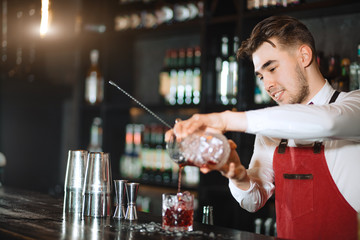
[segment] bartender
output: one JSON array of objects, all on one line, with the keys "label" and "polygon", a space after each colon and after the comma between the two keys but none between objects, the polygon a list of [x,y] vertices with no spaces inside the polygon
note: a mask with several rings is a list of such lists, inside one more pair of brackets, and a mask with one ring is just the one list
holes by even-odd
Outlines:
[{"label": "bartender", "polygon": [[[286,16],[273,16],[258,23],[247,40],[243,42],[237,53],[238,57],[249,57],[253,62],[256,76],[263,82],[267,93],[280,105],[263,109],[240,112],[225,111],[220,113],[196,114],[187,120],[178,122],[174,127],[177,137],[181,139],[198,130],[236,131],[256,134],[253,153],[248,170],[243,166],[235,150],[236,145],[229,139],[232,151],[226,164],[218,170],[229,179],[229,187],[233,196],[239,203],[241,207],[251,212],[258,211],[275,192],[276,217],[278,237],[292,239],[357,239],[357,214],[360,210],[360,90],[340,93],[334,90],[320,72],[316,59],[316,51],[313,37],[305,25],[296,19]],[[213,169],[209,166],[200,170],[205,173]]]}]

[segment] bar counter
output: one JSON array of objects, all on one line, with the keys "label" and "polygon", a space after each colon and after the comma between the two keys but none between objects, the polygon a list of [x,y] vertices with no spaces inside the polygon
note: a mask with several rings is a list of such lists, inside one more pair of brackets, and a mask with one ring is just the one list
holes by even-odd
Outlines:
[{"label": "bar counter", "polygon": [[4,187],[0,189],[0,239],[76,239],[85,240],[89,239],[94,240],[101,239],[136,240],[159,239],[163,240],[172,239],[180,240],[205,239],[231,239],[254,240],[268,240],[277,238],[222,227],[207,225],[195,222],[194,225],[194,231],[185,233],[175,232],[170,232],[161,230],[161,217],[142,212],[138,212],[138,220],[134,221],[120,220],[116,220],[111,217],[103,218],[94,218],[88,217],[82,218],[76,215],[67,215],[63,214],[63,200],[52,196],[40,193]]}]

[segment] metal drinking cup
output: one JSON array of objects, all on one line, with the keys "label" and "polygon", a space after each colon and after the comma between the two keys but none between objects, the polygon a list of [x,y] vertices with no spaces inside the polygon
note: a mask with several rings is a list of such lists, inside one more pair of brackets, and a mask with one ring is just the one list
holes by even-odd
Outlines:
[{"label": "metal drinking cup", "polygon": [[64,198],[63,213],[82,213],[82,205],[83,201],[82,194],[84,180],[87,161],[87,157],[88,153],[86,150],[69,150],[68,155],[67,165],[66,172],[64,190]]},{"label": "metal drinking cup", "polygon": [[91,152],[88,156],[88,160],[86,170],[83,191],[83,216],[102,217],[111,216],[112,206],[112,181],[111,168],[110,157],[108,153],[98,152]]}]

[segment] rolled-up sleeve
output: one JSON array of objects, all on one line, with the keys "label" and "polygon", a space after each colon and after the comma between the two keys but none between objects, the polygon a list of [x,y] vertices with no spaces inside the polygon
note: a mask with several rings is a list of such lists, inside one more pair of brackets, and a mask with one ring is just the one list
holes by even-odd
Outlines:
[{"label": "rolled-up sleeve", "polygon": [[249,189],[245,190],[240,189],[234,184],[229,179],[229,186],[231,194],[240,205],[243,208],[250,212],[254,212],[263,207],[266,202],[272,195],[274,191],[275,187],[273,183],[274,181],[274,175],[272,165],[272,157],[275,146],[278,144],[278,141],[270,138],[265,138],[261,136],[257,136],[255,140],[254,151],[247,173],[250,179],[250,185]]}]

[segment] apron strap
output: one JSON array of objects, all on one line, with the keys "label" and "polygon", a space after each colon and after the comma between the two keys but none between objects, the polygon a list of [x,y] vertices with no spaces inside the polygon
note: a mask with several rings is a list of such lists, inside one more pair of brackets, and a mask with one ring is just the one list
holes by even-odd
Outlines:
[{"label": "apron strap", "polygon": [[331,98],[329,103],[334,103],[339,95],[341,93],[339,91],[335,91]]},{"label": "apron strap", "polygon": [[[280,143],[278,147],[278,153],[280,154],[284,154],[287,146],[288,140],[286,139],[281,139]],[[313,151],[315,154],[319,154],[321,152],[321,148],[322,144],[321,142],[315,142],[314,144]],[[339,91],[335,91],[332,96],[329,102],[330,103],[334,103],[336,100],[340,93]]]}]

